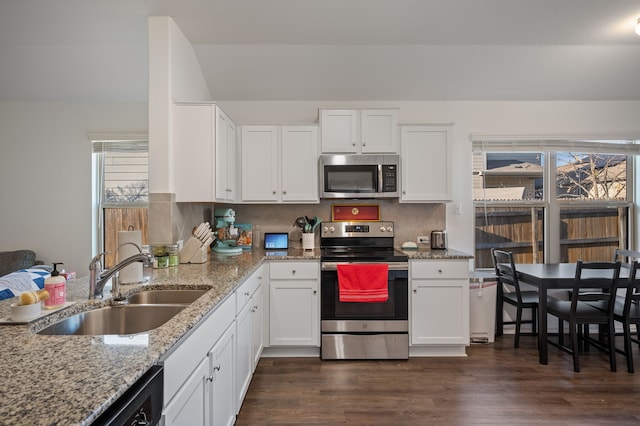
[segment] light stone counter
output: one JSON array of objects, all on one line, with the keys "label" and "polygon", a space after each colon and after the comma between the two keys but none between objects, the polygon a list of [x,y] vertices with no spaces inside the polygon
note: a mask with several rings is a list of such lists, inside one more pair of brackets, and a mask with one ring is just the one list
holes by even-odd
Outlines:
[{"label": "light stone counter", "polygon": [[434,260],[451,259],[471,259],[474,257],[472,255],[453,249],[432,249],[428,247],[420,247],[416,250],[403,250],[399,247],[398,249],[408,256],[409,260],[420,259]]},{"label": "light stone counter", "polygon": [[[137,335],[135,341],[143,344],[129,344],[135,340],[113,336],[55,336],[34,334],[45,326],[71,314],[106,304],[107,300],[88,301],[88,277],[67,283],[68,299],[76,304],[26,325],[0,325],[0,357],[2,364],[0,371],[0,424],[5,425],[89,425],[152,366],[160,361],[182,337],[207,315],[265,260],[319,259],[319,251],[307,252],[291,248],[286,255],[266,256],[262,250],[249,251],[237,256],[211,255],[211,261],[204,264],[183,264],[174,268],[151,270],[145,288],[165,287],[196,288],[206,287],[212,289],[159,328]],[[15,299],[0,301],[0,317],[9,317],[10,305]],[[122,286],[125,293],[138,291],[141,286]]]}]

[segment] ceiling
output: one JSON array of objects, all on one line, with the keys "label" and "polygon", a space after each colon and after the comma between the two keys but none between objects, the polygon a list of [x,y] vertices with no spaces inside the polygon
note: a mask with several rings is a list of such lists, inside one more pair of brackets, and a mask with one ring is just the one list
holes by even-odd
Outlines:
[{"label": "ceiling", "polygon": [[148,94],[147,16],[171,16],[193,45],[214,100],[348,100],[482,101],[503,100],[640,100],[640,38],[632,31],[640,13],[640,0],[172,0],[0,0],[0,101],[146,102]]}]

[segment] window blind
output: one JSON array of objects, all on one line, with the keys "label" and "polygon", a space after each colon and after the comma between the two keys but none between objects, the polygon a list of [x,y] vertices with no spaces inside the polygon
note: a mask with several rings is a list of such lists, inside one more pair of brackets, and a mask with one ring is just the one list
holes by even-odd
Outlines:
[{"label": "window blind", "polygon": [[602,153],[613,154],[636,155],[640,154],[640,141],[633,139],[608,140],[572,139],[545,139],[509,138],[501,139],[497,137],[492,138],[472,136],[473,153],[488,152],[573,152]]}]

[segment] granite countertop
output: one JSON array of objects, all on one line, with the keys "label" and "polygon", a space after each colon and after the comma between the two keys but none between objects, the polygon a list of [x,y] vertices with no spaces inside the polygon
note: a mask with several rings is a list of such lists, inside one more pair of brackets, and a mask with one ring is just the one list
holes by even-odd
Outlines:
[{"label": "granite countertop", "polygon": [[438,260],[439,259],[472,259],[473,255],[453,249],[432,249],[427,246],[424,247],[420,246],[417,250],[403,250],[399,247],[398,249],[409,257],[409,260],[416,259]]},{"label": "granite countertop", "polygon": [[[305,251],[299,249],[270,253],[255,249],[236,256],[211,254],[210,261],[204,264],[182,264],[175,268],[145,270],[145,277],[149,280],[145,284],[121,286],[123,293],[133,293],[143,288],[147,289],[172,287],[185,288],[210,288],[210,290],[162,326],[148,332],[136,335],[136,344],[131,344],[132,339],[115,336],[57,336],[35,334],[42,328],[64,317],[108,304],[108,300],[88,300],[88,277],[67,282],[67,300],[74,303],[68,307],[25,325],[0,325],[0,358],[4,362],[0,373],[0,417],[3,425],[23,424],[36,425],[89,425],[152,366],[162,361],[176,343],[194,327],[266,260],[320,260],[319,250]],[[473,256],[452,249],[444,250],[422,249],[404,252],[412,259],[467,259]],[[0,301],[0,318],[10,317],[10,305],[15,299]]]},{"label": "granite countertop", "polygon": [[[207,315],[265,260],[319,259],[319,251],[307,252],[291,248],[287,253],[267,257],[262,250],[249,251],[237,256],[211,255],[211,260],[204,264],[183,264],[173,268],[148,270],[148,283],[141,285],[147,288],[165,287],[196,288],[212,288],[208,292],[163,325],[135,339],[139,344],[129,344],[131,339],[114,336],[56,336],[34,334],[45,326],[72,313],[83,311],[107,304],[108,300],[88,300],[88,276],[67,283],[67,300],[75,304],[26,325],[0,325],[0,357],[4,365],[0,372],[0,422],[4,425],[22,424],[37,425],[83,425],[90,424],[152,366],[162,360],[175,344]],[[10,305],[16,298],[0,301],[0,318],[10,317]],[[124,293],[137,291],[141,284],[122,287]]]}]

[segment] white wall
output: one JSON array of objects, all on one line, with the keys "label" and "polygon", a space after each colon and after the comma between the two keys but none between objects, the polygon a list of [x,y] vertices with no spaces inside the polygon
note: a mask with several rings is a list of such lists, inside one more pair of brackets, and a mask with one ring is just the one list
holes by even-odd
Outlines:
[{"label": "white wall", "polygon": [[149,52],[149,143],[150,169],[150,193],[173,193],[173,183],[171,178],[172,158],[170,154],[172,150],[172,104],[178,101],[210,101],[210,94],[191,44],[170,17],[157,16],[148,18]]},{"label": "white wall", "polygon": [[38,258],[48,264],[60,261],[65,263],[64,268],[69,271],[76,271],[79,277],[88,274],[88,265],[91,258],[91,147],[88,136],[92,133],[147,133],[147,103],[132,104],[11,103],[0,103],[0,242],[0,251],[32,248],[36,253]]},{"label": "white wall", "polygon": [[[474,249],[474,238],[471,166],[471,149],[470,134],[512,135],[561,135],[592,134],[598,136],[609,134],[633,134],[640,138],[640,101],[578,102],[561,101],[553,102],[400,102],[390,100],[374,102],[234,102],[219,101],[220,106],[237,124],[257,124],[312,123],[318,121],[318,108],[329,108],[354,107],[358,108],[393,107],[399,108],[399,123],[454,123],[453,203],[461,203],[462,215],[453,215],[452,204],[448,204],[446,222],[451,247],[473,253]],[[435,159],[425,159],[425,168],[429,162]]]}]

